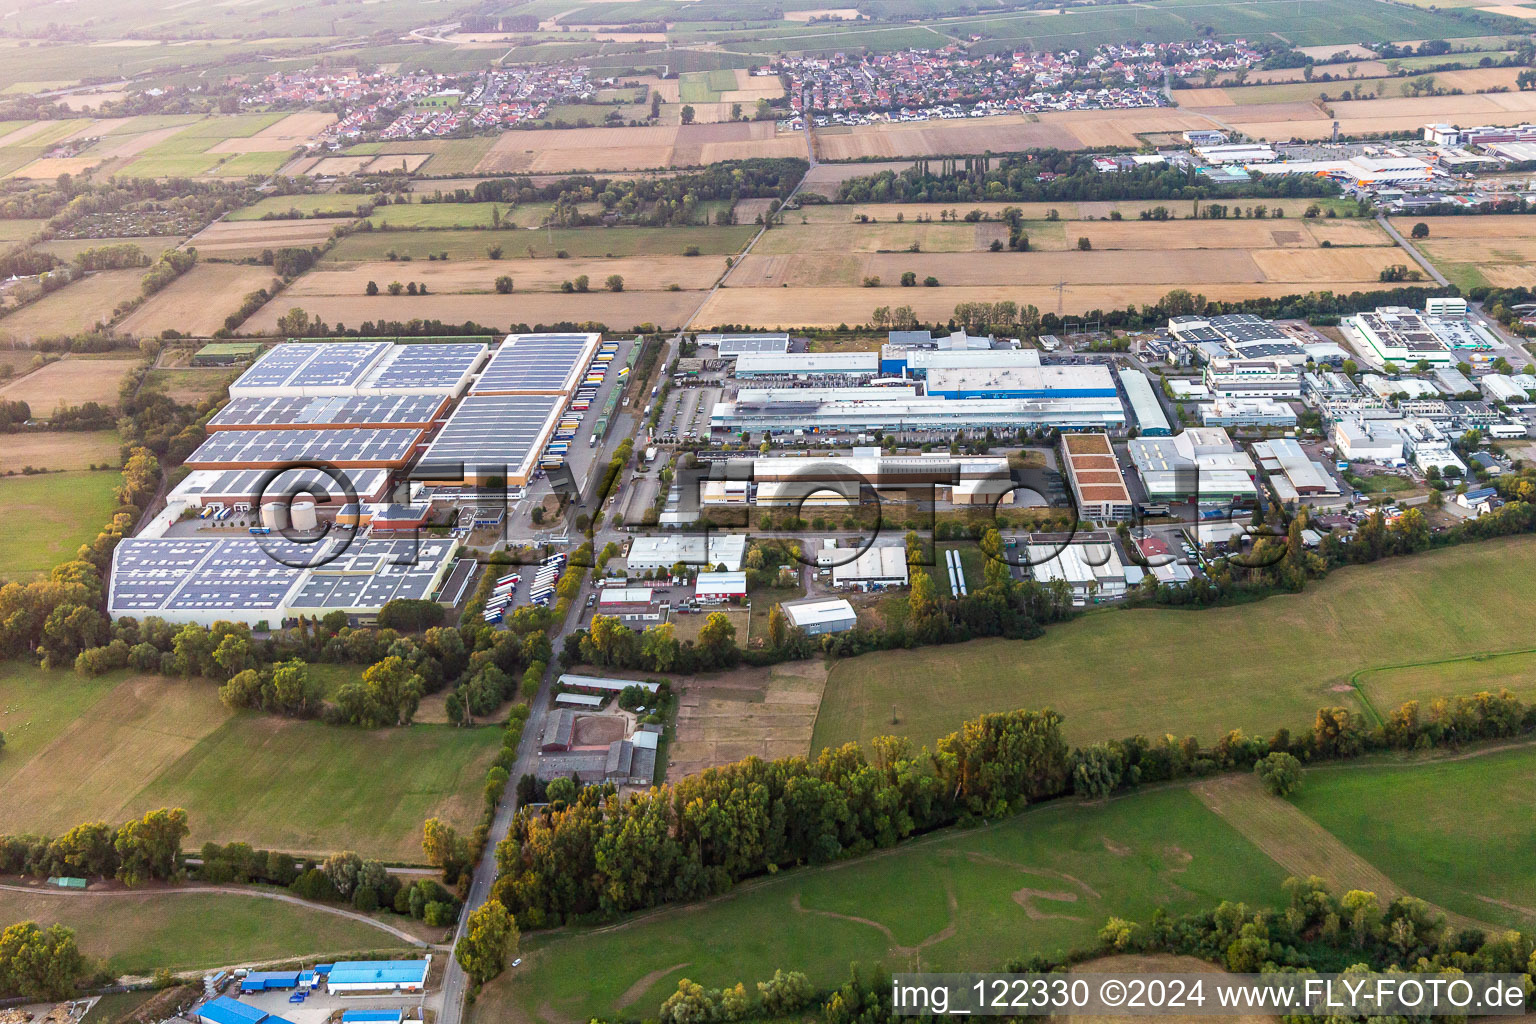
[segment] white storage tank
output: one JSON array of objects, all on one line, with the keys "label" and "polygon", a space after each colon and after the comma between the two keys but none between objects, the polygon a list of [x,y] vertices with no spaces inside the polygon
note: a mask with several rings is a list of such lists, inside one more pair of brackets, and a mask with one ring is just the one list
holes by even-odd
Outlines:
[{"label": "white storage tank", "polygon": [[313,531],[317,528],[317,515],[315,502],[311,500],[298,500],[291,503],[289,515],[293,529],[299,532],[305,533]]}]

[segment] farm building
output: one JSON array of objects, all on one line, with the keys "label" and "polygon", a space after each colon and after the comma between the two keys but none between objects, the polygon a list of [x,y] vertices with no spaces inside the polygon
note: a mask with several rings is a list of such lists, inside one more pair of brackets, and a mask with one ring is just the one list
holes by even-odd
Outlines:
[{"label": "farm building", "polygon": [[558,706],[562,706],[581,709],[596,709],[601,707],[607,698],[599,695],[575,693],[560,693],[555,696],[554,703]]},{"label": "farm building", "polygon": [[605,696],[615,694],[631,686],[638,686],[652,693],[657,692],[659,684],[642,680],[604,677],[596,677],[564,672],[557,681],[561,686]]},{"label": "farm building", "polygon": [[354,993],[418,992],[424,989],[431,957],[417,960],[353,961],[336,962],[326,975],[328,992],[339,994]]},{"label": "farm building", "polygon": [[745,555],[746,536],[718,533],[705,534],[680,534],[636,537],[632,542],[626,559],[627,569],[631,573],[662,569],[669,570],[679,563],[688,566],[724,566],[725,571],[740,571]]},{"label": "farm building", "polygon": [[702,572],[697,575],[695,583],[695,595],[698,600],[706,602],[717,602],[735,599],[745,599],[747,591],[746,574],[740,571],[734,572]]},{"label": "farm building", "polygon": [[190,359],[190,365],[194,367],[210,367],[231,366],[256,356],[263,350],[260,342],[214,342],[201,347]]},{"label": "farm building", "polygon": [[834,588],[865,590],[908,585],[910,579],[905,548],[900,546],[871,546],[856,554],[854,548],[844,549],[829,546],[818,550],[818,564],[830,567]]},{"label": "farm building", "polygon": [[1129,520],[1133,510],[1131,498],[1123,479],[1114,451],[1107,434],[1101,433],[1066,434],[1062,438],[1063,465],[1076,503],[1079,518],[1089,520]]},{"label": "farm building", "polygon": [[1167,436],[1171,430],[1165,414],[1152,386],[1145,373],[1138,370],[1122,367],[1118,372],[1136,422],[1137,429],[1142,436]]},{"label": "farm building", "polygon": [[781,606],[790,623],[810,636],[847,631],[855,628],[857,623],[855,611],[846,599],[823,599],[785,603]]}]

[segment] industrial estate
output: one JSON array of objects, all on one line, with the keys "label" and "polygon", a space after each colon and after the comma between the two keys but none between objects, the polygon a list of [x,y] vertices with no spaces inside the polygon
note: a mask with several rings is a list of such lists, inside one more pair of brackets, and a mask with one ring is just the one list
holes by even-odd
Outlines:
[{"label": "industrial estate", "polygon": [[[1536,672],[1525,607],[1536,542],[1536,6],[1330,0],[1086,2],[873,0],[845,8],[639,1],[86,3],[12,5],[0,31],[0,905],[0,1024],[534,1024],[896,1021],[935,978],[1238,976],[1342,972],[1506,980],[1520,1001],[1536,990]],[[1228,1019],[1300,1020],[1321,1009],[1266,1003]],[[1017,1017],[1107,1009],[1011,1003]]]}]

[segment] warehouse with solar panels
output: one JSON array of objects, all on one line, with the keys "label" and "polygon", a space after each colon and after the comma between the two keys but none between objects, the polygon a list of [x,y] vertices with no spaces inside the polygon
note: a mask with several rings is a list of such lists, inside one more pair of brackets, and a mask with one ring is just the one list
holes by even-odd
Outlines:
[{"label": "warehouse with solar panels", "polygon": [[556,395],[471,395],[465,398],[430,444],[413,474],[416,479],[449,483],[488,484],[499,478],[509,486],[526,486],[533,476],[545,445],[562,416],[566,399]]},{"label": "warehouse with solar panels", "polygon": [[271,348],[229,387],[230,398],[293,397],[353,397],[363,395],[438,395],[451,399],[464,393],[474,372],[486,361],[487,347],[483,343],[421,344],[402,345],[382,342],[292,342]]},{"label": "warehouse with solar panels", "polygon": [[569,397],[574,393],[598,351],[602,336],[595,333],[579,334],[551,334],[509,335],[498,348],[470,389],[471,395],[555,395]]},{"label": "warehouse with solar panels", "polygon": [[194,623],[206,626],[220,620],[254,625],[264,622],[275,628],[299,617],[318,617],[339,609],[360,623],[372,620],[387,602],[401,599],[432,600],[450,570],[457,541],[441,538],[382,540],[329,535],[312,544],[294,543],[276,536],[262,537],[124,539],[114,548],[108,598],[110,616],[157,616],[171,623]]}]

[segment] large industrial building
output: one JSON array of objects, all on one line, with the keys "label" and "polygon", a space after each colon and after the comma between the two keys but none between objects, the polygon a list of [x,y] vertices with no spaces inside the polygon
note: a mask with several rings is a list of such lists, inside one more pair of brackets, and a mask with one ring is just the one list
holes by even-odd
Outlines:
[{"label": "large industrial building", "polygon": [[810,636],[849,631],[857,626],[856,612],[846,599],[816,599],[785,603],[781,606],[792,626]]},{"label": "large industrial building", "polygon": [[714,532],[709,534],[671,534],[659,536],[642,536],[634,538],[626,557],[627,570],[632,573],[659,570],[670,570],[679,563],[691,567],[709,567],[724,566],[724,571],[734,572],[741,569],[745,557],[746,539],[743,535]]},{"label": "large industrial building", "polygon": [[790,339],[788,333],[735,334],[703,333],[696,336],[697,345],[715,348],[720,359],[733,360],[745,354],[788,353]]},{"label": "large industrial building", "polygon": [[874,490],[881,502],[938,501],[959,505],[1012,503],[1014,484],[1006,457],[951,457],[947,453],[889,456],[877,448],[855,448],[850,456],[771,457],[752,460],[751,500],[758,506],[845,505],[856,504],[865,497],[864,488]]},{"label": "large industrial building", "polygon": [[1487,351],[1493,347],[1493,341],[1486,330],[1461,315],[1438,316],[1405,307],[1380,307],[1375,310],[1345,317],[1341,321],[1341,328],[1362,350],[1371,353],[1380,363],[1393,362],[1408,369],[1423,361],[1432,367],[1451,367],[1465,358],[1459,353]]},{"label": "large industrial building", "polygon": [[1172,431],[1151,383],[1145,373],[1139,370],[1121,367],[1118,372],[1135,420],[1138,432],[1143,436],[1166,436]]},{"label": "large industrial building", "polygon": [[472,375],[486,359],[486,345],[478,343],[429,344],[397,344],[382,342],[297,342],[279,345],[268,350],[229,387],[230,398],[319,397],[354,397],[364,395],[439,395],[449,398],[462,394]]},{"label": "large industrial building", "polygon": [[170,622],[208,625],[221,620],[255,625],[264,622],[274,628],[299,617],[319,617],[337,609],[360,621],[372,618],[391,599],[431,600],[449,571],[457,541],[441,538],[382,540],[329,535],[312,544],[295,543],[275,536],[260,537],[124,539],[114,548],[108,598],[109,615],[157,616]]},{"label": "large industrial building", "polygon": [[1079,518],[1086,520],[1127,520],[1133,513],[1132,500],[1121,474],[1109,437],[1105,433],[1068,434],[1062,437],[1062,463],[1076,503]]},{"label": "large industrial building", "polygon": [[1201,503],[1226,504],[1253,500],[1258,492],[1252,476],[1256,469],[1251,458],[1236,447],[1224,429],[1203,427],[1188,429],[1172,437],[1140,437],[1127,442],[1128,454],[1149,499],[1160,502],[1197,500]]},{"label": "large industrial building", "polygon": [[472,395],[526,395],[569,396],[573,394],[598,350],[602,337],[595,333],[576,334],[547,334],[509,335],[497,349],[469,390]]},{"label": "large industrial building", "polygon": [[1119,428],[1125,425],[1125,411],[1118,397],[950,400],[918,396],[910,386],[824,389],[804,388],[768,389],[742,389],[733,400],[716,403],[711,414],[711,428],[722,431],[783,433],[798,430],[816,432],[1008,430],[1046,428],[1069,430]]},{"label": "large industrial building", "polygon": [[1258,398],[1299,399],[1301,391],[1301,370],[1296,366],[1279,359],[1211,359],[1205,367],[1204,381],[1211,394],[1219,398]]},{"label": "large industrial building", "polygon": [[810,376],[827,375],[850,376],[875,376],[879,370],[879,356],[873,352],[809,353],[760,352],[744,352],[736,357],[733,375],[738,378],[748,378],[764,376]]},{"label": "large industrial building", "polygon": [[1069,588],[1075,605],[1124,598],[1127,588],[1125,566],[1115,545],[1108,535],[1102,534],[1097,537],[1065,543],[1046,541],[1026,544],[1022,553],[1034,579],[1044,584],[1059,582]]}]

